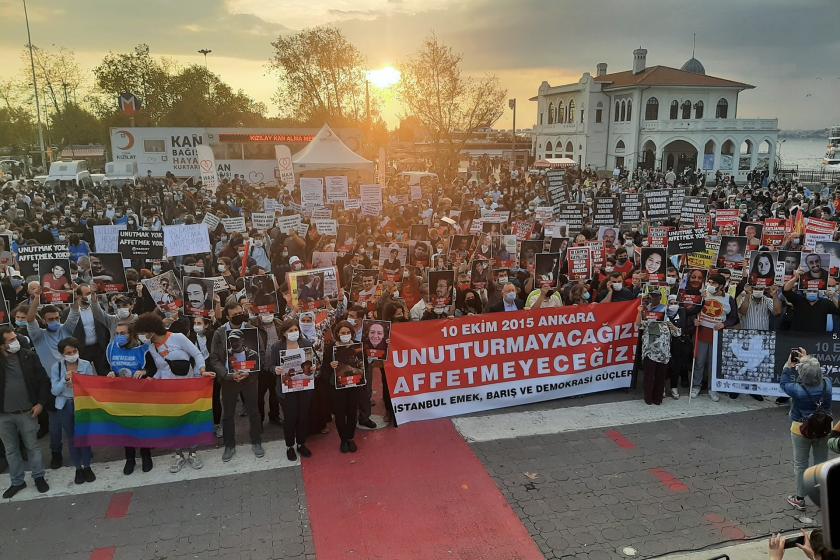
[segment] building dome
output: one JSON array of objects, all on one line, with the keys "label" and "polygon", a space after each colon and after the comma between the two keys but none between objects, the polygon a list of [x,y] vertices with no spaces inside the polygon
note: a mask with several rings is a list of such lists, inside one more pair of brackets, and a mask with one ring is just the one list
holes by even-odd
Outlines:
[{"label": "building dome", "polygon": [[704,67],[700,61],[693,57],[682,65],[681,70],[697,74],[705,75],[705,71]]}]

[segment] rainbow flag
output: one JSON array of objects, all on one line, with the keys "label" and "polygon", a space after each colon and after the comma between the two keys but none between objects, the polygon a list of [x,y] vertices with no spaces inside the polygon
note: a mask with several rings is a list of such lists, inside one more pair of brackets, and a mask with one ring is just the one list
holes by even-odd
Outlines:
[{"label": "rainbow flag", "polygon": [[176,449],[215,443],[212,409],[212,394],[213,380],[209,378],[194,378],[163,380],[119,378],[79,375],[73,378],[75,409],[75,445],[80,446],[114,446]]}]

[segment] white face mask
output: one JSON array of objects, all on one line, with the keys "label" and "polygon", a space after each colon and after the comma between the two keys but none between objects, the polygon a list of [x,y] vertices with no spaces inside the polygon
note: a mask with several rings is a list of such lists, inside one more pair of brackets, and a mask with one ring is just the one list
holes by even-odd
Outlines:
[{"label": "white face mask", "polygon": [[285,334],[286,339],[290,342],[295,342],[299,339],[300,335],[300,331],[290,331]]},{"label": "white face mask", "polygon": [[79,358],[79,354],[74,354],[70,355],[64,355],[64,360],[69,363],[75,363],[77,362]]},{"label": "white face mask", "polygon": [[616,282],[612,284],[612,286],[614,291],[619,291],[622,289],[623,285],[621,282]]},{"label": "white face mask", "polygon": [[203,334],[205,329],[203,325],[194,325],[193,327],[193,331],[197,334]]},{"label": "white face mask", "polygon": [[345,334],[339,336],[339,339],[342,344],[346,344],[350,343],[352,336],[353,335]]},{"label": "white face mask", "polygon": [[671,276],[667,276],[665,280],[666,280],[667,285],[673,285],[675,284],[677,279],[676,278]]},{"label": "white face mask", "polygon": [[709,293],[713,294],[716,292],[717,288],[715,285],[707,283],[706,285],[706,289]]},{"label": "white face mask", "polygon": [[20,350],[21,346],[20,341],[16,339],[8,344],[7,345],[7,351],[12,354],[16,353]]},{"label": "white face mask", "polygon": [[267,314],[263,313],[265,314],[260,314],[260,319],[263,324],[268,324],[274,321],[274,315],[269,313]]},{"label": "white face mask", "polygon": [[120,319],[125,319],[129,317],[131,312],[130,309],[126,308],[118,308],[116,311],[116,316]]},{"label": "white face mask", "polygon": [[138,338],[141,343],[145,344],[149,343],[150,340],[148,336],[144,334],[140,334],[139,336],[138,334]]},{"label": "white face mask", "polygon": [[679,306],[676,304],[672,304],[667,306],[668,314],[672,316],[676,314],[678,312]]}]

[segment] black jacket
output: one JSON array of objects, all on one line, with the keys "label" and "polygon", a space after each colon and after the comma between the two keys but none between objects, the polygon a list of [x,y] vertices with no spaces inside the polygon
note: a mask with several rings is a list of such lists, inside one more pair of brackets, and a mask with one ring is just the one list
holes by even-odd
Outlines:
[{"label": "black jacket", "polygon": [[[17,354],[19,358],[29,398],[32,403],[39,404],[46,408],[50,400],[50,384],[49,379],[36,354],[33,350],[21,348]],[[0,353],[0,412],[7,412],[3,409],[5,401],[6,375],[6,356]]]},{"label": "black jacket", "polygon": [[[505,301],[501,300],[488,308],[488,312],[492,313],[499,312],[505,312],[505,307],[504,302]],[[522,299],[516,297],[515,301],[515,305],[518,310],[524,309],[524,303]]]}]

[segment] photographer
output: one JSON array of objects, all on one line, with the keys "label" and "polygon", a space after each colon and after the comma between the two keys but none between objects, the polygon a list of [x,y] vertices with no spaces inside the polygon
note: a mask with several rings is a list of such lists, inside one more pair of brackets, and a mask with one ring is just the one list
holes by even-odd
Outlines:
[{"label": "photographer", "polygon": [[787,503],[801,511],[805,510],[803,474],[810,465],[810,455],[813,449],[813,465],[826,461],[828,453],[827,442],[832,423],[830,414],[832,395],[831,381],[823,377],[820,365],[816,358],[810,357],[802,347],[792,350],[782,374],[780,385],[782,391],[791,397],[790,417],[792,421],[791,428],[791,437],[793,452],[794,473],[796,481],[796,494],[787,497]]}]

